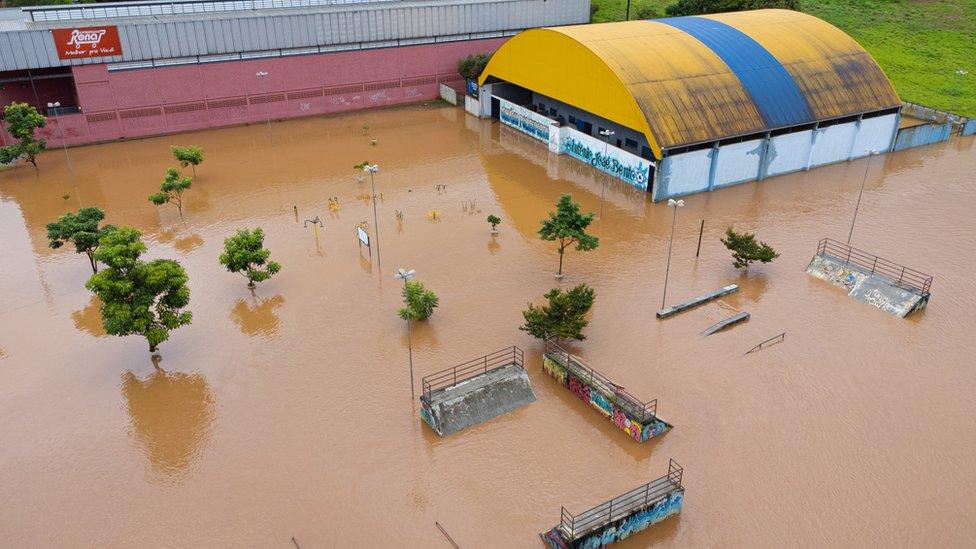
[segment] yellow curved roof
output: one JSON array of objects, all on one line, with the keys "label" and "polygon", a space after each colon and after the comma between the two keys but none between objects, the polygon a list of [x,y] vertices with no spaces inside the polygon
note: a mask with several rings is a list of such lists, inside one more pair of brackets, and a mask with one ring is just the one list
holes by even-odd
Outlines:
[{"label": "yellow curved roof", "polygon": [[644,133],[657,158],[664,149],[804,123],[879,110],[900,105],[900,100],[887,78],[867,52],[844,32],[815,17],[787,10],[760,10],[704,16],[534,29],[518,34],[499,48],[480,77],[481,84],[491,77],[511,82]]}]

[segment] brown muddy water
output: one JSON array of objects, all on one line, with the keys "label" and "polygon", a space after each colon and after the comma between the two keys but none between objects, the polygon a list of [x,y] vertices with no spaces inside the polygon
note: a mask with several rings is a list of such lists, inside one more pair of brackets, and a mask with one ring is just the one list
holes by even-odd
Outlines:
[{"label": "brown muddy water", "polygon": [[[669,457],[685,466],[686,499],[681,515],[633,537],[620,547],[677,546],[714,547],[970,546],[976,534],[976,372],[974,366],[976,146],[971,138],[876,158],[869,170],[853,244],[935,276],[932,301],[925,312],[904,320],[855,301],[803,272],[822,236],[845,240],[865,165],[863,160],[690,197],[678,215],[669,288],[670,303],[735,282],[741,292],[664,322],[658,319],[671,218],[668,208],[563,156],[550,158],[544,146],[452,108],[416,107],[274,124],[274,146],[261,125],[70,149],[76,178],[69,178],[63,151],[54,148],[40,157],[40,173],[24,166],[0,172],[0,544],[6,547],[71,546],[290,547],[292,536],[303,547],[449,547],[433,522],[438,521],[462,547],[539,547],[538,534],[556,524],[561,504],[576,513],[666,472]],[[90,270],[85,257],[46,245],[44,225],[80,205],[103,207],[111,223],[140,227],[152,257],[177,258],[189,272],[194,323],[172,334],[155,369],[143,339],[104,336],[96,303],[83,287]],[[421,424],[409,390],[405,326],[397,316],[400,285],[392,276],[395,267],[412,268],[442,299],[432,319],[414,329],[416,378],[513,344],[523,347],[538,402],[443,440]],[[659,398],[659,411],[676,429],[640,446],[541,372],[540,344],[517,329],[524,305],[554,286],[594,285],[598,295],[587,340],[573,346],[589,362],[641,398]],[[556,252],[534,235],[539,221],[565,191],[601,217],[592,225],[602,244],[594,253],[567,252],[565,280],[555,283]],[[225,272],[217,260],[224,238],[242,226],[265,228],[267,245],[284,270],[251,295],[240,276]],[[145,198],[159,186],[173,144],[198,144],[207,152],[180,219],[174,207],[154,207]],[[718,238],[729,224],[754,232],[782,252],[778,261],[738,274]],[[382,268],[360,251],[353,228],[373,215],[351,165],[367,159],[376,163]],[[705,339],[698,332],[738,309],[752,313],[750,322]],[[753,344],[785,330],[786,342],[744,357]],[[317,241],[302,221],[318,215],[325,222]],[[498,237],[489,237],[488,213],[503,218]],[[700,219],[706,220],[700,259],[694,259]]]}]

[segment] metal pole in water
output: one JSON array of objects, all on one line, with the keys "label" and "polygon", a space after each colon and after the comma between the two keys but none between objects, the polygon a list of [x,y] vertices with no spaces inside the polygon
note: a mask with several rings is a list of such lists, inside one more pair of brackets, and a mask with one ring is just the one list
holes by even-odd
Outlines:
[{"label": "metal pole in water", "polygon": [[701,221],[700,231],[697,249],[696,250],[696,258],[700,257],[699,256],[702,239],[703,231],[705,221],[703,218]]},{"label": "metal pole in water", "polygon": [[861,200],[866,179],[872,156],[878,153],[878,151],[872,150],[868,151],[868,155],[865,170],[863,175],[855,210],[850,229],[847,241],[847,245],[850,246],[853,232]]},{"label": "metal pole in water", "polygon": [[381,268],[379,235],[379,234],[376,199],[377,201],[377,196],[375,190],[374,174],[378,169],[378,165],[374,164],[366,167],[371,177],[371,182],[372,196],[374,215],[374,231],[376,239],[377,249],[377,265],[380,270]]},{"label": "metal pole in water", "polygon": [[667,287],[668,281],[671,255],[674,231],[677,209],[684,206],[683,200],[677,200],[669,199],[667,206],[673,209],[673,218],[670,237],[669,238],[669,244],[667,260],[666,274],[664,284],[664,289],[662,299],[662,304],[661,308],[665,309]]},{"label": "metal pole in water", "polygon": [[403,280],[404,284],[404,299],[408,312],[407,320],[408,336],[408,353],[411,394],[413,400],[415,397],[414,378],[412,364],[412,313],[409,309],[409,303],[407,300],[407,281],[413,278],[416,274],[415,270],[406,270],[399,267],[393,277]]}]

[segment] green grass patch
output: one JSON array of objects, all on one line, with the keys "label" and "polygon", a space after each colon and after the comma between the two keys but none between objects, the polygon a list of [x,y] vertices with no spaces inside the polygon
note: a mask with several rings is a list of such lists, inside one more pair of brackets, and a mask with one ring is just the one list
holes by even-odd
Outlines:
[{"label": "green grass patch", "polygon": [[[832,23],[852,36],[873,56],[885,71],[903,100],[976,118],[976,0],[807,0],[802,3],[804,11]],[[591,0],[599,8],[593,17],[593,22],[621,21],[625,18],[627,0]],[[672,2],[665,0],[631,0],[630,19],[638,19],[638,13],[649,14],[651,18],[663,16],[665,6]],[[961,69],[969,73],[961,76],[955,72]]]}]

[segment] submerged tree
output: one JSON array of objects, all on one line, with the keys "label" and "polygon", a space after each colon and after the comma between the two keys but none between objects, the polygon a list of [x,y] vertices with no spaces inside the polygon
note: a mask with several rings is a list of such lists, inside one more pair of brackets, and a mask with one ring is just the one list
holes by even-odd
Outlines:
[{"label": "submerged tree", "polygon": [[238,273],[244,276],[248,281],[247,287],[254,289],[255,283],[266,280],[281,270],[281,266],[277,262],[269,261],[270,251],[263,247],[264,234],[262,228],[251,229],[239,229],[236,234],[224,240],[224,253],[220,255],[219,262],[226,267],[229,272]]},{"label": "submerged tree", "polygon": [[182,193],[191,187],[192,181],[191,177],[184,177],[174,168],[168,168],[165,178],[160,187],[160,192],[149,195],[148,199],[157,206],[169,203],[176,204],[182,219]]},{"label": "submerged tree", "polygon": [[498,233],[497,227],[501,222],[500,218],[492,214],[487,217],[487,221],[491,226],[491,231],[494,235]]},{"label": "submerged tree", "polygon": [[572,196],[567,194],[561,196],[557,204],[557,212],[549,212],[549,217],[541,222],[541,227],[538,233],[543,240],[558,242],[559,268],[556,277],[561,279],[564,253],[566,248],[574,244],[577,251],[589,251],[598,247],[599,243],[598,237],[586,233],[586,229],[594,219],[594,213],[581,214],[579,204],[572,201]]},{"label": "submerged tree", "polygon": [[183,310],[188,304],[190,292],[187,286],[187,275],[182,266],[174,260],[158,259],[148,262],[139,259],[147,248],[140,238],[141,234],[137,229],[122,226],[112,229],[100,238],[98,248],[94,253],[94,259],[105,264],[106,268],[93,275],[86,284],[87,288],[97,295],[102,302],[101,309],[102,322],[107,334],[122,336],[139,334],[148,340],[150,353],[155,353],[159,345],[168,339],[170,331],[191,323],[193,313]]},{"label": "submerged tree", "polygon": [[397,311],[401,319],[414,321],[419,320],[428,320],[432,315],[433,311],[439,304],[439,299],[433,291],[425,287],[421,282],[407,281],[401,292],[406,306]]},{"label": "submerged tree", "polygon": [[75,245],[76,253],[85,253],[88,257],[94,274],[98,272],[94,254],[99,245],[99,239],[115,227],[110,224],[99,228],[99,223],[104,219],[105,215],[103,211],[96,207],[88,207],[79,210],[77,214],[69,212],[62,216],[55,222],[47,224],[46,228],[50,247],[56,249],[69,242]]},{"label": "submerged tree", "polygon": [[775,250],[764,242],[756,242],[755,235],[748,233],[738,233],[729,227],[726,233],[726,238],[720,240],[732,253],[733,259],[733,266],[736,268],[744,268],[747,270],[750,263],[756,261],[763,263],[769,263],[779,256]]},{"label": "submerged tree", "polygon": [[525,322],[519,329],[527,332],[534,337],[544,340],[552,338],[568,338],[580,340],[586,339],[582,331],[588,324],[586,317],[595,300],[595,291],[585,284],[581,284],[567,291],[553,289],[544,295],[548,302],[544,305],[538,307],[529,302],[528,309],[523,311]]},{"label": "submerged tree", "polygon": [[202,148],[195,146],[188,146],[184,147],[178,146],[172,146],[171,149],[174,157],[184,169],[189,166],[192,170],[193,178],[196,178],[195,169],[197,165],[201,164],[204,158]]},{"label": "submerged tree", "polygon": [[17,142],[4,147],[0,147],[0,164],[9,164],[21,158],[27,159],[37,170],[36,156],[46,148],[46,140],[35,138],[35,130],[44,127],[46,123],[46,118],[38,112],[36,108],[26,103],[13,102],[4,108],[4,118],[7,130]]}]

